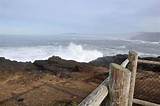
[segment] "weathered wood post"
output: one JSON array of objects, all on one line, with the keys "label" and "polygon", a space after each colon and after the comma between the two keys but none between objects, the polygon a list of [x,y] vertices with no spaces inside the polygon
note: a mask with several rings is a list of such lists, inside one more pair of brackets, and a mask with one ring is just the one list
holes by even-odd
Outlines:
[{"label": "weathered wood post", "polygon": [[130,83],[131,72],[127,69],[119,65],[113,63],[111,64],[110,65],[109,81],[109,106],[128,106],[128,97],[129,93]]},{"label": "weathered wood post", "polygon": [[129,51],[128,59],[129,59],[128,69],[131,71],[131,80],[130,84],[129,97],[128,106],[132,106],[133,102],[134,91],[135,85],[136,74],[137,68],[138,54],[137,53],[133,51]]}]

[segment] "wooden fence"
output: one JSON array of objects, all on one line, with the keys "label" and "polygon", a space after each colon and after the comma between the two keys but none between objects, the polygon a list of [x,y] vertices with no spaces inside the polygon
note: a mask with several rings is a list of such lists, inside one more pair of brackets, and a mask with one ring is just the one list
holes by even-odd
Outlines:
[{"label": "wooden fence", "polygon": [[137,53],[133,51],[129,51],[129,54],[127,59],[120,65],[113,63],[110,64],[110,66],[109,77],[104,80],[97,88],[82,101],[79,105],[80,106],[101,106],[103,101],[103,105],[108,106],[132,106],[133,103],[145,106],[160,106],[159,104],[152,103],[150,102],[137,99],[133,98],[135,85],[136,74],[137,68],[137,64],[140,63],[153,64],[160,65],[160,62],[157,62],[145,60],[140,60],[138,59],[138,55]]}]

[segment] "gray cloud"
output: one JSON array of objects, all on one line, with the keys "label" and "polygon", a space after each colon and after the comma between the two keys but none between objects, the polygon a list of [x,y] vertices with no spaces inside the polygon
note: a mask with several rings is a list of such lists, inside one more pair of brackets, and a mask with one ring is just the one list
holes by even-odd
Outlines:
[{"label": "gray cloud", "polygon": [[149,31],[147,30],[154,31],[160,31],[159,28],[153,28],[156,27],[160,27],[160,25],[154,23],[159,23],[160,19],[160,6],[159,8],[160,0],[131,0],[133,1],[125,0],[0,0],[0,33],[6,33],[13,34],[11,33],[22,34],[40,34],[38,33],[48,34],[73,32],[82,33],[95,33],[124,32],[128,32]]}]

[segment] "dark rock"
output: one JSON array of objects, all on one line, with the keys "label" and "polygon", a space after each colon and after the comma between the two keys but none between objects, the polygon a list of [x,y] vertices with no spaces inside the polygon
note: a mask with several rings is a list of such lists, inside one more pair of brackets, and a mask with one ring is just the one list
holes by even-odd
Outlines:
[{"label": "dark rock", "polygon": [[34,64],[26,62],[22,62],[12,61],[8,59],[6,59],[2,57],[0,57],[0,74],[1,74],[4,76],[0,76],[0,79],[6,79],[5,76],[6,74],[7,76],[9,72],[11,74],[9,75],[14,75],[15,72],[20,71],[30,71],[35,72],[33,71],[37,70],[37,68]]},{"label": "dark rock", "polygon": [[54,56],[52,57],[47,60],[36,60],[33,64],[39,68],[39,70],[45,70],[51,72],[52,72],[58,76],[68,75],[73,72],[79,72],[83,71],[92,70],[93,65],[92,67],[90,64],[86,63],[82,63],[71,60],[66,60],[59,58],[61,57]]},{"label": "dark rock", "polygon": [[[90,64],[98,66],[110,67],[109,66],[110,63],[114,63],[121,64],[127,57],[127,55],[118,55],[114,56],[110,56],[102,57],[90,62]],[[156,72],[160,72],[160,65],[146,64],[142,63],[138,63],[138,69],[141,70],[152,71]],[[144,60],[156,61],[160,62],[160,56],[158,57],[142,57],[144,58],[140,57],[138,58]]]},{"label": "dark rock", "polygon": [[[125,53],[124,55],[121,54],[114,56],[108,56],[99,58],[88,63],[82,63],[71,60],[66,60],[59,58],[61,57],[54,56],[50,58],[47,60],[37,60],[33,63],[29,62],[23,62],[11,61],[2,57],[0,57],[0,70],[1,74],[4,74],[8,72],[11,74],[18,70],[21,71],[29,71],[42,73],[43,72],[51,72],[56,75],[61,77],[65,77],[65,76],[69,77],[72,72],[82,72],[86,71],[87,72],[92,71],[96,69],[95,66],[98,66],[105,67],[109,68],[109,64],[111,63],[115,63],[120,64],[128,57]],[[153,71],[160,71],[160,66],[156,65],[142,64],[138,64],[138,69],[142,70]],[[142,58],[139,59],[142,59],[156,61],[160,61],[160,57],[146,57]],[[1,76],[0,78],[1,80]]]},{"label": "dark rock", "polygon": [[123,54],[119,54],[115,56],[107,56],[99,58],[90,62],[89,63],[93,65],[107,67],[109,67],[110,62],[111,63],[115,63],[120,64],[126,59],[127,59],[128,56],[126,54],[122,55]]}]

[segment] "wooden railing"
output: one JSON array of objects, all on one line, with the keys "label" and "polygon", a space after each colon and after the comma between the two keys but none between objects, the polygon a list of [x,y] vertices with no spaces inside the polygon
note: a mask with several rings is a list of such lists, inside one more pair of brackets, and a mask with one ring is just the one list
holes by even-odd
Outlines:
[{"label": "wooden railing", "polygon": [[110,66],[109,77],[104,80],[97,88],[82,101],[79,105],[80,106],[100,106],[103,101],[103,105],[108,106],[132,106],[133,103],[146,106],[160,106],[159,104],[152,103],[150,102],[137,99],[133,99],[135,84],[136,74],[137,68],[137,64],[140,63],[144,63],[151,64],[160,65],[160,62],[157,62],[145,60],[138,60],[138,55],[136,52],[132,51],[130,51],[127,59],[120,65],[113,63],[110,64]]}]

